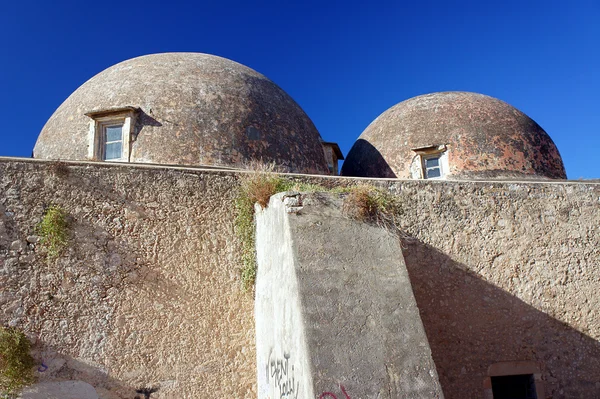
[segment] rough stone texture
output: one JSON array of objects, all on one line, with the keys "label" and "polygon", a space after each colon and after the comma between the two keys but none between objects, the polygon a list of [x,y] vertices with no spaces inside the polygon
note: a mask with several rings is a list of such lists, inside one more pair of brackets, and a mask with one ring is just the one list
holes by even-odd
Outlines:
[{"label": "rough stone texture", "polygon": [[[238,247],[233,228],[234,209],[233,200],[237,185],[235,176],[228,173],[174,170],[99,164],[57,166],[49,162],[0,160],[0,324],[19,327],[35,340],[36,374],[41,381],[82,380],[94,386],[101,398],[135,398],[137,388],[159,387],[153,398],[255,398],[253,297],[240,291]],[[46,264],[34,233],[45,207],[53,203],[67,210],[70,221],[70,242],[66,253],[55,262]]]},{"label": "rough stone texture", "polygon": [[397,104],[383,113],[366,128],[348,154],[342,168],[341,174],[346,176],[411,178],[410,170],[416,154],[412,149],[432,146],[447,145],[450,166],[447,178],[490,179],[544,177],[555,179],[566,179],[564,167],[556,146],[546,132],[533,120],[515,108],[500,100],[480,94],[461,92],[444,92],[419,96]]},{"label": "rough stone texture", "polygon": [[130,162],[187,165],[243,166],[250,161],[275,162],[283,170],[302,173],[329,174],[318,132],[310,119],[293,99],[275,84],[262,75],[236,62],[212,55],[193,53],[167,53],[143,56],[122,62],[109,68],[90,79],[79,88],[55,111],[42,130],[34,150],[34,157],[46,159],[88,160],[88,134],[90,119],[85,113],[125,107],[135,107],[141,110],[132,139]]},{"label": "rough stone texture", "polygon": [[403,240],[403,252],[444,393],[449,398],[483,397],[482,385],[490,365],[502,361],[533,361],[539,364],[547,398],[600,398],[600,305],[598,268],[600,264],[600,184],[553,183],[397,182],[391,187],[402,200],[404,212],[398,220],[400,227],[410,237]]},{"label": "rough stone texture", "polygon": [[257,213],[257,247],[259,267],[256,302],[257,362],[259,399],[274,398],[379,398],[383,399],[412,398],[430,399],[443,397],[427,340],[415,301],[397,237],[387,230],[351,220],[342,216],[340,199],[330,195],[303,195],[295,193],[291,198],[282,194],[272,197],[268,209]]},{"label": "rough stone texture", "polygon": [[[37,374],[42,381],[81,380],[93,385],[101,398],[134,398],[136,388],[160,385],[160,389],[152,398],[256,398],[256,368],[252,295],[239,293],[237,247],[233,233],[233,202],[239,173],[96,163],[64,163],[0,158],[0,324],[21,327],[35,342],[35,357],[39,364]],[[490,364],[506,361],[537,361],[548,398],[600,398],[600,278],[597,272],[600,261],[600,184],[579,182],[487,182],[374,180],[297,176],[293,178],[313,183],[348,185],[367,182],[389,188],[403,201],[403,215],[397,220],[408,238],[403,240],[403,253],[445,398],[483,397],[483,386]],[[55,263],[47,265],[42,258],[34,228],[47,204],[56,203],[68,210],[73,228],[68,252]],[[337,399],[347,399],[337,390]]]},{"label": "rough stone texture", "polygon": [[35,384],[30,387],[25,388],[22,394],[22,399],[99,399],[97,391],[89,384],[82,381],[61,381],[59,382],[44,382]]}]

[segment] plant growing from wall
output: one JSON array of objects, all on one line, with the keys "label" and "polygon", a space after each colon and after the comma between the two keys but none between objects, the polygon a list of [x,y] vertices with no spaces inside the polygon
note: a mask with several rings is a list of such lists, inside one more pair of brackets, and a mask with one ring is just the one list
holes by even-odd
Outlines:
[{"label": "plant growing from wall", "polygon": [[396,229],[396,217],[401,216],[403,211],[398,197],[394,196],[386,190],[368,185],[362,185],[347,189],[348,193],[344,201],[343,210],[345,215],[353,219],[365,222],[372,222],[380,226],[391,229]]},{"label": "plant growing from wall", "polygon": [[247,166],[254,171],[240,176],[240,188],[235,201],[236,212],[235,227],[236,234],[242,246],[241,260],[242,260],[241,278],[243,290],[250,290],[254,285],[257,268],[255,246],[255,235],[254,204],[256,203],[264,209],[268,204],[271,196],[279,192],[292,191],[312,192],[319,191],[330,191],[323,186],[301,182],[295,182],[276,173],[275,165],[254,164]]},{"label": "plant growing from wall", "polygon": [[8,398],[13,397],[21,388],[34,382],[34,378],[33,371],[34,361],[30,354],[31,345],[24,333],[13,328],[8,328],[0,327],[0,393],[3,397]]},{"label": "plant growing from wall", "polygon": [[248,290],[253,287],[256,276],[255,230],[254,213],[254,204],[257,203],[263,208],[267,207],[270,197],[274,194],[281,191],[285,191],[284,183],[284,179],[274,173],[274,165],[259,166],[254,165],[255,171],[240,176],[240,188],[235,203],[236,209],[235,230],[242,247],[242,252],[241,257],[242,263],[241,276],[242,286],[244,290]]},{"label": "plant growing from wall", "polygon": [[242,287],[245,291],[251,289],[254,285],[257,269],[255,243],[255,234],[254,203],[266,209],[271,196],[277,193],[287,191],[345,193],[344,212],[348,217],[365,222],[373,222],[385,228],[395,229],[395,218],[403,213],[398,199],[387,191],[370,185],[364,185],[347,188],[327,188],[319,185],[302,182],[295,182],[286,177],[275,174],[274,165],[256,165],[252,165],[255,171],[240,176],[240,187],[235,202],[236,211],[235,230],[242,247],[241,259],[242,263],[241,275]]},{"label": "plant growing from wall", "polygon": [[36,228],[36,232],[40,237],[40,243],[46,252],[48,262],[49,261],[60,256],[60,255],[66,247],[68,242],[68,224],[66,218],[66,213],[63,209],[56,205],[51,205],[46,210],[40,222]]},{"label": "plant growing from wall", "polygon": [[235,203],[236,208],[235,231],[238,238],[241,244],[241,258],[242,264],[241,275],[242,289],[247,290],[253,286],[256,275],[255,235],[254,220],[254,203],[241,191],[237,197]]}]

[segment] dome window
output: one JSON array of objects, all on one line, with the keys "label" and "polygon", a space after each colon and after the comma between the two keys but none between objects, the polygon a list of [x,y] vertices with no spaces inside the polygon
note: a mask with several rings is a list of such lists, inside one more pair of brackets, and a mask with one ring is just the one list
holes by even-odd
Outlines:
[{"label": "dome window", "polygon": [[89,142],[88,157],[93,160],[106,161],[129,162],[131,139],[135,125],[136,118],[138,110],[132,107],[105,110],[86,113],[86,116],[91,117],[89,132]]},{"label": "dome window", "polygon": [[411,165],[411,177],[414,179],[444,179],[447,175],[449,170],[447,152],[447,145],[436,145],[434,146],[430,146],[417,148],[413,148],[412,151],[416,154]]},{"label": "dome window", "polygon": [[261,134],[259,130],[255,127],[253,126],[248,126],[246,129],[246,133],[249,140],[260,140],[261,138]]},{"label": "dome window", "polygon": [[425,179],[437,178],[441,178],[443,175],[441,160],[441,154],[433,154],[435,155],[423,156],[423,173]]},{"label": "dome window", "polygon": [[123,156],[123,124],[112,124],[108,125],[103,125],[101,134],[102,148],[100,148],[101,152],[101,159],[109,161],[114,160],[121,160]]}]

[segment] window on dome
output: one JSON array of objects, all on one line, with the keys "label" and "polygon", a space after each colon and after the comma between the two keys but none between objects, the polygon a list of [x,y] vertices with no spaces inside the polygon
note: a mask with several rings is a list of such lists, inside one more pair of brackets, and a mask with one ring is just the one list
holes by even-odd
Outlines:
[{"label": "window on dome", "polygon": [[102,143],[103,141],[101,159],[109,161],[112,160],[121,160],[123,156],[123,124],[102,125]]},{"label": "window on dome", "polygon": [[413,179],[445,179],[449,171],[448,160],[448,149],[446,145],[435,145],[431,146],[414,148],[411,150],[416,154],[410,167],[410,174]]},{"label": "window on dome", "polygon": [[135,124],[137,109],[130,107],[92,112],[85,114],[91,118],[89,133],[89,146],[88,157],[93,160],[129,162],[131,138]]},{"label": "window on dome", "polygon": [[338,175],[338,160],[344,160],[344,157],[340,149],[338,144],[333,142],[326,142],[322,141],[321,144],[322,144],[325,157],[330,174],[334,175]]},{"label": "window on dome", "polygon": [[441,163],[440,159],[441,155],[439,154],[432,155],[423,157],[423,166],[424,178],[426,179],[439,178],[443,176],[443,172]]}]

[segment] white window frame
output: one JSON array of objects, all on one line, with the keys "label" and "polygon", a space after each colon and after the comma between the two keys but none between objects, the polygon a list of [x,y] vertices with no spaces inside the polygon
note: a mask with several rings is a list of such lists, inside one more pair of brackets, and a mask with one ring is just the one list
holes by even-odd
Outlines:
[{"label": "white window frame", "polygon": [[[132,138],[134,131],[137,113],[137,109],[130,107],[99,111],[85,114],[92,119],[89,126],[89,131],[88,158],[95,161],[118,162],[129,162],[130,158]],[[105,160],[106,132],[106,128],[110,126],[115,126],[119,124],[122,128],[122,135],[121,158]]]},{"label": "white window frame", "polygon": [[[411,177],[414,179],[442,180],[446,179],[449,173],[448,148],[446,145],[434,145],[425,147],[415,148],[411,149],[416,153],[416,155],[411,166]],[[435,158],[439,159],[438,165],[440,172],[440,177],[428,177],[427,175],[426,160]]]},{"label": "white window frame", "polygon": [[[443,153],[433,153],[435,154],[422,155],[421,157],[423,177],[425,179],[443,179],[446,174],[443,165]],[[426,161],[432,159],[438,159],[438,166],[433,168],[427,168]],[[435,169],[439,169],[440,175],[435,177],[428,177],[428,169]]]},{"label": "white window frame", "polygon": [[[125,144],[124,134],[125,130],[125,122],[117,121],[107,121],[99,123],[98,131],[99,133],[98,154],[98,158],[104,161],[111,162],[115,162],[128,160],[128,156],[126,159],[124,154]],[[121,156],[117,158],[107,159],[106,156],[106,149],[107,145],[114,143],[121,143]],[[121,136],[119,140],[115,141],[108,141],[107,134],[107,128],[112,127],[116,127],[120,127],[121,132]]]}]

